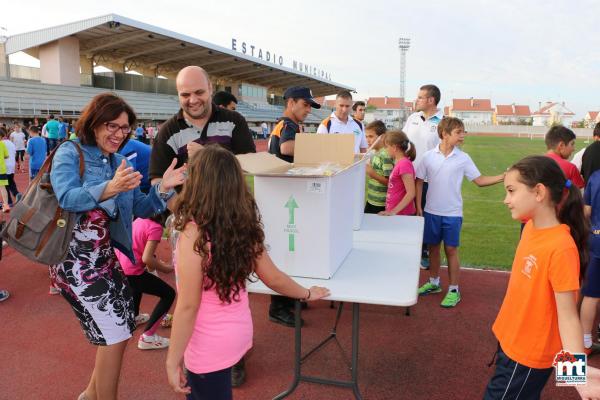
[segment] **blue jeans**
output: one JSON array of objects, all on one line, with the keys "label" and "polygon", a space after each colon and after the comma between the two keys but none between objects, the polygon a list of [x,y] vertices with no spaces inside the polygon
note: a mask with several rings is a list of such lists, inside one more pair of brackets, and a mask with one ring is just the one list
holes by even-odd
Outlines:
[{"label": "blue jeans", "polygon": [[48,152],[52,152],[57,145],[58,145],[59,141],[59,139],[54,139],[48,138]]}]

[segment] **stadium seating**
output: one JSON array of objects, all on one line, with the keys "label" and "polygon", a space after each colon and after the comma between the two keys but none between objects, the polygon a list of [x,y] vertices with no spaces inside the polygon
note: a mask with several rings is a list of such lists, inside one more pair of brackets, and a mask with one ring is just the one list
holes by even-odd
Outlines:
[{"label": "stadium seating", "polygon": [[[51,114],[73,117],[79,116],[81,110],[93,96],[108,90],[104,89],[82,86],[81,87],[45,84],[33,81],[19,80],[0,80],[0,115],[15,118],[33,117]],[[126,100],[134,109],[140,120],[165,120],[171,117],[179,108],[177,96],[169,95],[119,90],[113,91]],[[257,104],[240,101],[236,109],[250,122],[276,122],[283,113],[283,107],[269,104]],[[330,110],[326,109],[320,110],[313,110],[304,123],[317,124],[330,114]]]}]

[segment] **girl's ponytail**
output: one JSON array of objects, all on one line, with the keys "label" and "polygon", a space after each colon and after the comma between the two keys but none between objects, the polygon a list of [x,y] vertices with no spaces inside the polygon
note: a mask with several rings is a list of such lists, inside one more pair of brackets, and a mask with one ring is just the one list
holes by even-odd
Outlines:
[{"label": "girl's ponytail", "polygon": [[404,152],[406,157],[409,158],[411,162],[415,160],[416,156],[416,150],[415,146],[412,142],[407,139],[405,143],[406,143],[406,149],[403,149]]},{"label": "girl's ponytail", "polygon": [[589,260],[588,246],[589,222],[585,217],[583,209],[583,201],[580,190],[570,180],[566,180],[564,190],[563,199],[557,206],[557,215],[560,222],[569,226],[571,235],[576,243],[579,252],[581,267],[580,275],[582,278]]}]

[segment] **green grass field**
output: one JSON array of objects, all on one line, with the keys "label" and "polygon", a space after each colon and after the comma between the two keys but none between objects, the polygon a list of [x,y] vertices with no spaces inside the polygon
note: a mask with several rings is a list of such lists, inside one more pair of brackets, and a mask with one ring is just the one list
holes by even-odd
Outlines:
[{"label": "green grass field", "polygon": [[[481,188],[465,180],[463,184],[464,218],[461,236],[460,258],[462,266],[487,267],[501,269],[510,269],[515,249],[519,238],[520,222],[512,220],[503,200],[505,192],[502,184]],[[527,138],[503,137],[467,136],[463,148],[472,158],[483,175],[496,175],[501,173],[508,167],[525,156],[535,154],[542,154],[546,151],[544,142],[541,138],[531,140]]]}]

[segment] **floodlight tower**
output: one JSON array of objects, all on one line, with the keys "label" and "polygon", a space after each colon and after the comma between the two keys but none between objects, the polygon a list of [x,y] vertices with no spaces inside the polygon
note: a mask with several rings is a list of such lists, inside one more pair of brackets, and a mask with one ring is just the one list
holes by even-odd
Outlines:
[{"label": "floodlight tower", "polygon": [[405,38],[401,37],[398,41],[400,52],[400,98],[405,100],[405,93],[406,63],[406,54],[410,46],[410,38]]}]

